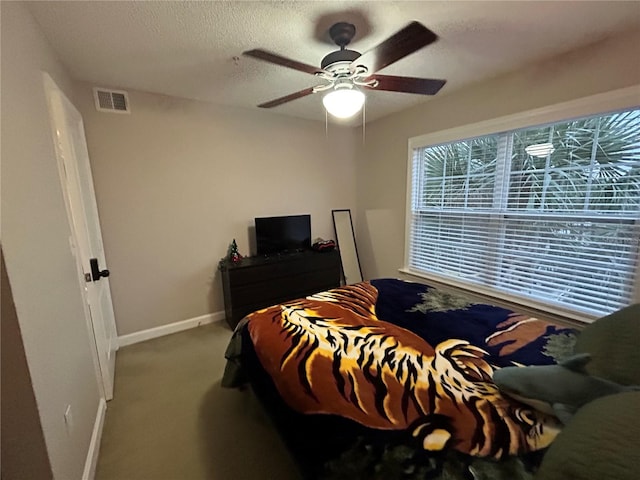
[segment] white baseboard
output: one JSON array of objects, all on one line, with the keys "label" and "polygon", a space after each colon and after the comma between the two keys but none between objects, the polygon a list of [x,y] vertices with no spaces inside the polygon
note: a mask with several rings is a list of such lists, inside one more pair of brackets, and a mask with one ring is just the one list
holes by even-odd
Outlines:
[{"label": "white baseboard", "polygon": [[96,417],[84,468],[82,480],[94,480],[101,440],[106,411],[106,402],[104,398],[100,398]]},{"label": "white baseboard", "polygon": [[193,318],[149,329],[136,332],[118,337],[118,341],[119,347],[122,347],[178,332],[225,319],[225,311],[220,311]]}]

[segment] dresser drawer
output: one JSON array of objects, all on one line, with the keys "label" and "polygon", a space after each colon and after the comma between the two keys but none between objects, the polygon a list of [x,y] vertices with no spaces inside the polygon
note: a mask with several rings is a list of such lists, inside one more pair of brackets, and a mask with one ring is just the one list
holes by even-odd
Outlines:
[{"label": "dresser drawer", "polygon": [[271,277],[265,277],[265,281],[255,282],[240,282],[232,281],[232,287],[230,292],[232,303],[237,304],[248,303],[279,298],[289,296],[289,300],[297,292],[312,292],[319,291],[326,285],[337,285],[339,282],[339,275],[336,275],[336,269],[324,269],[312,271],[298,272],[286,276]]},{"label": "dresser drawer", "polygon": [[339,257],[332,255],[328,255],[316,253],[309,256],[304,256],[292,259],[241,268],[237,268],[229,270],[229,276],[231,284],[247,284],[262,283],[307,272],[311,273],[320,269],[326,268],[339,269]]},{"label": "dresser drawer", "polygon": [[280,259],[270,259],[252,258],[243,260],[243,264],[223,267],[222,275],[226,316],[230,326],[234,327],[241,318],[254,311],[290,300],[299,298],[340,286],[340,259],[337,251],[321,253],[309,252],[298,255],[286,256]]}]

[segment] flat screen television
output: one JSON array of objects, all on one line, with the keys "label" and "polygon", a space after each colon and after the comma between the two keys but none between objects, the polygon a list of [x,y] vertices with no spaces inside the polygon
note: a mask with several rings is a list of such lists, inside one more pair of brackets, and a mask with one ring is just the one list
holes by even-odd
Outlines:
[{"label": "flat screen television", "polygon": [[311,246],[311,226],[310,215],[298,215],[255,218],[256,246],[258,255],[282,254],[308,250]]}]

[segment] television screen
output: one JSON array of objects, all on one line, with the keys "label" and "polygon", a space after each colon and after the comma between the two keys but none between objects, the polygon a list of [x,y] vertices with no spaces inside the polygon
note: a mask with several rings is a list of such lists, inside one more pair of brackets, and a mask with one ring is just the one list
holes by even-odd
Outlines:
[{"label": "television screen", "polygon": [[309,249],[311,245],[311,228],[310,215],[301,215],[255,218],[256,246],[258,255],[265,255],[281,253],[290,253]]}]

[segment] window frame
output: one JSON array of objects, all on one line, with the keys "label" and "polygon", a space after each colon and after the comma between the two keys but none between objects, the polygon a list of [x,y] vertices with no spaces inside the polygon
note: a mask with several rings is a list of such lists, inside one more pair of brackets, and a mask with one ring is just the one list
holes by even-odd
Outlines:
[{"label": "window frame", "polygon": [[[472,285],[433,273],[414,270],[409,265],[412,213],[413,163],[415,149],[453,142],[546,124],[595,115],[605,114],[627,109],[640,108],[640,84],[629,87],[510,115],[418,136],[408,139],[407,175],[405,213],[404,263],[399,271],[405,275],[477,295],[490,301],[495,300],[515,309],[531,309],[557,317],[587,323],[594,321],[597,317],[577,312],[554,305],[549,305],[530,299],[525,299],[516,295],[502,294],[498,295],[493,291],[480,285]],[[632,298],[633,302],[640,302],[640,261],[636,266],[636,281],[632,288],[635,292]]]}]

